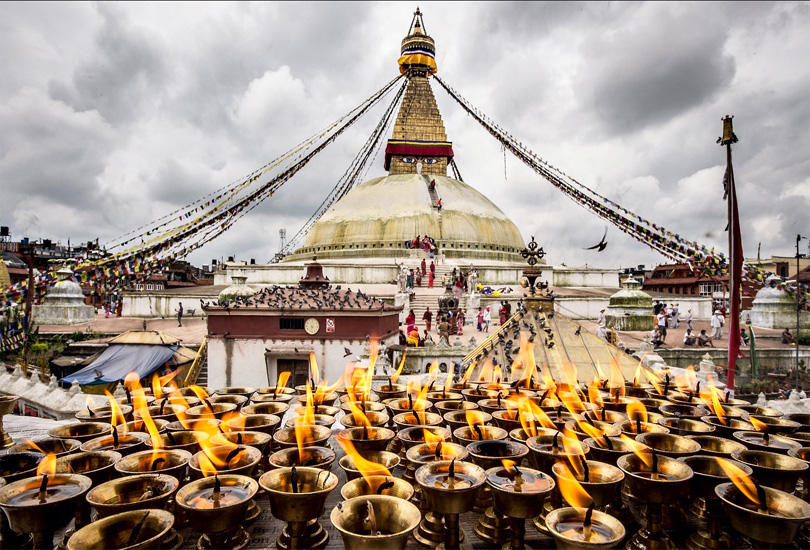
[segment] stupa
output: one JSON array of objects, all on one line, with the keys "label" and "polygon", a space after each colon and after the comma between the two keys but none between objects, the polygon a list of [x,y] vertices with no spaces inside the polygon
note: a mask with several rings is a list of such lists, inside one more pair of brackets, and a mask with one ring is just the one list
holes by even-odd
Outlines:
[{"label": "stupa", "polygon": [[57,271],[58,281],[49,291],[41,304],[33,306],[33,317],[35,322],[40,325],[70,325],[94,320],[95,313],[93,307],[85,304],[84,295],[79,284],[71,280],[73,273],[69,268],[65,267]]},{"label": "stupa", "polygon": [[286,260],[309,259],[315,252],[322,260],[379,257],[404,257],[406,242],[418,236],[427,235],[435,239],[438,250],[447,258],[478,260],[520,261],[519,252],[526,244],[515,224],[489,199],[462,181],[446,176],[453,161],[453,145],[448,139],[429,79],[437,70],[434,41],[425,31],[421,13],[417,8],[407,35],[402,41],[399,69],[408,79],[408,85],[401,103],[391,137],[386,145],[384,166],[390,175],[362,183],[339,201],[314,224],[303,246]]}]

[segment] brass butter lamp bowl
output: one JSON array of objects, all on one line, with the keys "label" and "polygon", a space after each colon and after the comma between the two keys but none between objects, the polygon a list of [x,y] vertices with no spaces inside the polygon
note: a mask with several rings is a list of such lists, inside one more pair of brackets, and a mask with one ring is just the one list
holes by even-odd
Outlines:
[{"label": "brass butter lamp bowl", "polygon": [[[693,500],[689,510],[698,518],[706,521],[706,529],[698,528],[689,538],[688,546],[692,549],[730,549],[734,547],[734,543],[729,535],[723,531],[722,507],[720,501],[715,492],[716,486],[730,480],[715,456],[692,456],[681,459],[692,469],[694,476],[690,484],[690,493]],[[738,468],[748,477],[752,474],[751,468],[743,463],[733,460],[728,461]]]},{"label": "brass butter lamp bowl", "polygon": [[445,542],[435,547],[439,550],[455,550],[460,548],[460,538],[459,515],[468,512],[473,509],[477,490],[483,485],[486,479],[486,472],[477,465],[467,462],[451,461],[435,461],[422,466],[415,472],[415,478],[422,490],[422,494],[433,512],[444,515],[445,533]]},{"label": "brass butter lamp bowl", "polygon": [[795,541],[802,525],[810,519],[810,505],[797,497],[769,487],[761,487],[765,494],[766,509],[760,509],[755,505],[732,483],[722,483],[715,488],[716,495],[721,499],[726,516],[734,529],[746,536],[760,542],[773,545],[786,545]]},{"label": "brass butter lamp bowl", "polygon": [[[386,469],[390,471],[399,466],[401,459],[397,454],[386,451],[381,451],[377,452],[364,454],[365,459],[375,463],[380,464]],[[356,466],[351,456],[345,454],[338,462],[340,466],[346,474],[347,480],[352,480],[361,477],[361,473]],[[382,475],[382,471],[367,472],[372,475]]]},{"label": "brass butter lamp bowl", "polygon": [[183,487],[176,493],[175,502],[185,513],[193,532],[202,534],[197,543],[197,549],[202,550],[227,549],[244,549],[249,546],[250,536],[243,527],[250,504],[258,489],[258,483],[249,477],[235,474],[219,474],[214,476],[196,480]]},{"label": "brass butter lamp bowl", "polygon": [[686,437],[697,442],[701,446],[700,455],[711,456],[717,456],[725,458],[731,458],[732,453],[739,450],[746,450],[746,447],[741,443],[713,435],[687,435]]},{"label": "brass butter lamp bowl", "polygon": [[338,486],[338,478],[334,473],[314,468],[300,467],[273,469],[261,476],[259,483],[266,492],[269,499],[272,515],[279,520],[288,523],[277,539],[277,546],[282,549],[309,548],[322,548],[328,541],[329,534],[318,522],[318,517],[322,514],[327,497]]},{"label": "brass butter lamp bowl", "polygon": [[417,507],[403,499],[382,495],[371,495],[351,498],[337,505],[330,513],[330,520],[342,537],[346,550],[376,550],[381,549],[404,550],[411,534],[420,522],[421,515]]},{"label": "brass butter lamp bowl", "polygon": [[173,528],[174,522],[174,515],[164,510],[156,509],[125,512],[102,518],[80,529],[67,541],[67,550],[106,550],[113,548],[124,550],[145,550],[161,547],[161,543]]},{"label": "brass butter lamp bowl", "polygon": [[115,464],[115,469],[118,474],[124,476],[130,476],[150,472],[173,476],[182,482],[186,478],[188,465],[193,453],[179,449],[165,450],[147,450],[138,452],[123,458]]},{"label": "brass butter lamp bowl", "polygon": [[809,466],[805,461],[786,455],[757,450],[742,450],[732,453],[732,458],[747,465],[753,470],[753,474],[759,484],[777,489],[784,492],[793,493],[798,479],[807,473]]},{"label": "brass butter lamp bowl", "polygon": [[111,427],[110,423],[96,422],[79,422],[74,424],[57,426],[48,430],[48,435],[53,438],[64,439],[72,439],[83,443],[90,440],[110,433]]},{"label": "brass butter lamp bowl", "polygon": [[404,479],[382,475],[370,475],[349,481],[341,487],[341,495],[344,500],[348,500],[357,497],[362,496],[383,495],[398,498],[406,501],[410,501],[414,494],[414,489],[412,485]]},{"label": "brass butter lamp bowl", "polygon": [[54,546],[54,533],[68,524],[75,517],[76,508],[92,485],[91,478],[77,474],[56,474],[51,476],[36,476],[9,483],[0,489],[0,506],[7,517],[10,528],[17,534],[31,533],[33,548],[53,550]]},{"label": "brass butter lamp bowl", "polygon": [[162,474],[147,473],[118,478],[101,484],[91,489],[86,496],[87,501],[98,513],[100,517],[104,517],[125,511],[146,509],[150,508],[165,509],[168,502],[179,488],[179,481],[175,477]]},{"label": "brass butter lamp bowl", "polygon": [[347,440],[351,442],[357,450],[362,454],[369,452],[384,451],[396,436],[396,432],[390,429],[382,427],[362,428],[364,427],[354,427],[338,432],[337,436],[338,440]]}]

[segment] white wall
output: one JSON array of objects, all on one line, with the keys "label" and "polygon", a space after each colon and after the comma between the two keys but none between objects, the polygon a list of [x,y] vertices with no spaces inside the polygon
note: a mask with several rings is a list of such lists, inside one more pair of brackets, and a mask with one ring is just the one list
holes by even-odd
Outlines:
[{"label": "white wall", "polygon": [[619,274],[617,270],[609,270],[586,268],[581,268],[555,267],[553,271],[553,286],[562,287],[588,287],[615,288],[618,290],[620,286],[619,279]]},{"label": "white wall", "polygon": [[126,317],[175,317],[180,303],[183,302],[184,312],[184,317],[190,317],[189,310],[195,309],[194,317],[199,317],[204,314],[200,306],[200,299],[211,301],[213,296],[207,295],[193,295],[193,288],[189,288],[189,295],[181,296],[174,294],[164,294],[140,292],[128,292],[123,294],[123,302],[122,315]]}]

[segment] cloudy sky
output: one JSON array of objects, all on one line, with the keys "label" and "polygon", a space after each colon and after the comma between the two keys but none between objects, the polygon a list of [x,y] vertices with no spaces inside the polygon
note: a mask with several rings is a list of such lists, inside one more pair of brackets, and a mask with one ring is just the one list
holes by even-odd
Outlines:
[{"label": "cloudy sky", "polygon": [[[397,74],[396,60],[416,3],[24,3],[0,4],[0,224],[10,226],[14,237],[49,238],[60,241],[110,240],[240,178],[342,116]],[[725,250],[724,150],[714,142],[722,130],[721,116],[733,113],[738,142],[734,154],[746,254],[793,254],[797,232],[810,235],[810,3],[505,3],[421,3],[427,31],[436,40],[439,74],[465,97],[536,152],[583,183],[641,215],[687,237]],[[660,263],[663,258],[610,226],[604,253],[583,250],[599,241],[607,223],[578,206],[509,155],[435,83],[433,87],[464,180],[486,194],[515,221],[527,241],[533,234],[555,264],[613,267]],[[279,228],[293,235],[336,183],[383,113],[381,108],[370,113],[271,198],[218,239],[190,257],[197,264],[230,255],[266,261],[279,249]],[[385,174],[378,156],[367,178]]]}]

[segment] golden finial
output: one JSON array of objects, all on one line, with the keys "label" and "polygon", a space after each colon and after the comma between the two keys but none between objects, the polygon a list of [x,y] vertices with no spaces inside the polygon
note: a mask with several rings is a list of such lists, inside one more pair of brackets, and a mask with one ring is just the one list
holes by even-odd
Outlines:
[{"label": "golden finial", "polygon": [[733,126],[732,122],[733,116],[727,115],[722,118],[723,124],[723,133],[722,137],[718,138],[717,143],[723,145],[727,145],[732,143],[736,143],[738,140],[737,136],[733,133]]}]

